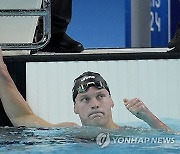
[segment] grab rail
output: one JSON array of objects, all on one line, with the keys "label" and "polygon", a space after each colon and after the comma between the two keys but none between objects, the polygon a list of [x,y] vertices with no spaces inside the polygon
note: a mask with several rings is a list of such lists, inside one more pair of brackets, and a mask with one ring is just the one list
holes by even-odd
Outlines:
[{"label": "grab rail", "polygon": [[42,48],[45,46],[46,46],[50,39],[51,35],[51,5],[50,0],[43,0],[43,8],[41,9],[6,9],[0,10],[0,16],[42,16],[43,18],[43,35],[42,39],[38,42],[26,43],[0,43],[1,48],[4,50],[37,50]]}]

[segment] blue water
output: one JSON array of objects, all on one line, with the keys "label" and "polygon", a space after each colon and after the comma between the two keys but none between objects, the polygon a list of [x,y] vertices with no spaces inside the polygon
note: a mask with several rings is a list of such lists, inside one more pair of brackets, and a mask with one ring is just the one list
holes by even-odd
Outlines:
[{"label": "blue water", "polygon": [[[148,154],[155,153],[180,153],[180,133],[167,133],[160,131],[152,130],[148,128],[138,126],[137,128],[131,127],[126,127],[122,130],[111,131],[106,129],[90,127],[79,128],[55,128],[51,129],[37,128],[24,128],[26,127],[12,128],[6,127],[0,128],[0,153],[14,153],[12,154],[30,153],[34,154],[41,153],[70,153],[87,153],[85,154],[94,153],[112,154],[115,153],[135,153],[139,154],[144,153]],[[170,127],[178,131],[180,128],[179,123],[170,124]],[[104,138],[100,138],[100,144],[98,141],[97,136],[103,134],[109,135]],[[107,142],[107,137],[109,137],[109,142]]]}]

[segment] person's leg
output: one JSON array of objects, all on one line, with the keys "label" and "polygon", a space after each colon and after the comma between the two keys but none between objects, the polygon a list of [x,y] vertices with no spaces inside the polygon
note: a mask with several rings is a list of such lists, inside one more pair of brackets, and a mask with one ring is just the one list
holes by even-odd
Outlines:
[{"label": "person's leg", "polygon": [[170,52],[180,52],[180,23],[179,21],[175,35],[171,40],[168,45],[168,48],[172,48],[174,49],[167,51]]},{"label": "person's leg", "polygon": [[[81,43],[74,40],[67,35],[66,32],[69,22],[70,24],[72,13],[72,0],[52,0],[51,3],[51,37],[50,41],[46,47],[40,50],[40,51],[44,52],[48,52],[67,53],[76,53],[80,52],[84,50],[83,46]],[[42,31],[43,23],[41,18],[39,21],[37,32],[37,41],[42,38]]]},{"label": "person's leg", "polygon": [[51,10],[52,8],[51,15],[51,21],[52,25],[51,23],[52,31],[52,36],[59,36],[61,37],[66,31],[67,27],[70,22],[72,14],[72,0],[52,0],[51,5]]}]

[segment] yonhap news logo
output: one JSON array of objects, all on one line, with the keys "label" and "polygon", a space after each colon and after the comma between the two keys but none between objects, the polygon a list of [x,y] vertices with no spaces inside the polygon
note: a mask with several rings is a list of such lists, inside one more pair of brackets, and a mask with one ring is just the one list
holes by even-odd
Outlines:
[{"label": "yonhap news logo", "polygon": [[109,133],[100,133],[96,138],[96,142],[99,147],[102,148],[107,147],[110,143],[111,142]]},{"label": "yonhap news logo", "polygon": [[111,138],[109,133],[101,133],[96,137],[96,142],[97,144],[100,148],[104,148],[108,146],[110,144],[171,144],[175,143],[175,138],[167,137],[130,137],[116,136],[112,136]]}]

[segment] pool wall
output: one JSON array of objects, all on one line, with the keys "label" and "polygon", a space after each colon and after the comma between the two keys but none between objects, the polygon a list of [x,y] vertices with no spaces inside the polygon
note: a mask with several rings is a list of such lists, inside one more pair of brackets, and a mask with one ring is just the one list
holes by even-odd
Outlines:
[{"label": "pool wall", "polygon": [[129,99],[137,97],[143,100],[150,110],[160,118],[168,118],[179,119],[180,115],[179,110],[180,78],[180,59],[162,59],[154,60],[120,60],[112,61],[114,60],[98,61],[80,61],[58,62],[42,62],[38,63],[30,62],[26,63],[27,71],[26,69],[27,81],[27,100],[35,112],[36,113],[43,118],[51,122],[56,123],[62,121],[74,121],[80,124],[78,116],[74,114],[73,109],[72,94],[71,90],[73,85],[73,80],[85,71],[92,71],[99,72],[108,82],[115,105],[113,109],[113,118],[117,123],[126,122],[136,122],[139,120],[131,114],[124,106],[123,102],[123,98],[129,98]]}]

